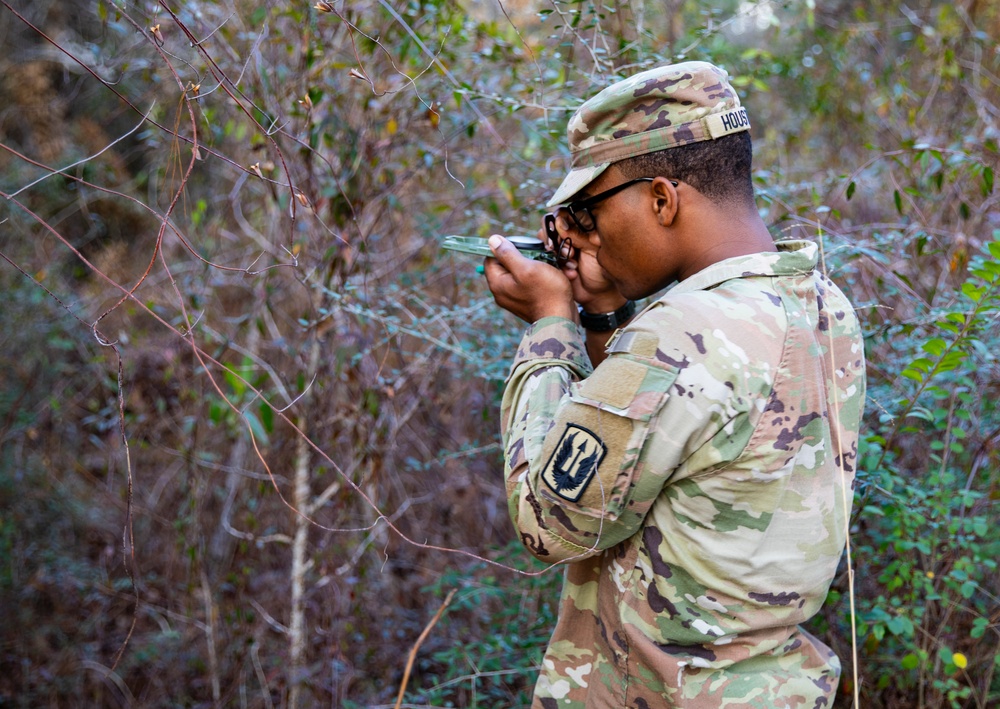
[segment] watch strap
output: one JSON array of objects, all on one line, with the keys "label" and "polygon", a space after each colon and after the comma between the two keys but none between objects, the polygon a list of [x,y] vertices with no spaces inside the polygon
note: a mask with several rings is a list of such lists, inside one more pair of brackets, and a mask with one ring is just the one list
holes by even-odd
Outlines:
[{"label": "watch strap", "polygon": [[619,327],[629,320],[636,312],[636,303],[629,299],[623,306],[612,312],[596,314],[588,313],[581,308],[579,314],[581,326],[588,331],[597,332],[605,332],[613,330]]}]

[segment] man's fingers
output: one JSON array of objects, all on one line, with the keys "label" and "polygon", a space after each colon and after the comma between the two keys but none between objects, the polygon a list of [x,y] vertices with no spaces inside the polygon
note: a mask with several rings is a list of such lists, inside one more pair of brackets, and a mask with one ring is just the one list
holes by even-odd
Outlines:
[{"label": "man's fingers", "polygon": [[572,289],[569,282],[559,270],[526,257],[520,253],[514,244],[500,235],[490,236],[489,243],[493,256],[485,258],[483,265],[487,282],[497,304],[527,322],[534,322],[543,317],[554,316],[572,319],[576,316],[576,309],[572,302]]},{"label": "man's fingers", "polygon": [[509,273],[496,258],[490,257],[486,257],[483,262],[482,268],[489,282],[503,274]]},{"label": "man's fingers", "polygon": [[513,278],[513,282],[517,282],[518,278],[513,272],[519,268],[518,260],[524,259],[517,251],[516,247],[506,239],[497,235],[493,235],[487,240],[494,255],[484,259],[483,266],[487,281],[495,295],[498,288],[505,291],[510,287],[508,280]]}]

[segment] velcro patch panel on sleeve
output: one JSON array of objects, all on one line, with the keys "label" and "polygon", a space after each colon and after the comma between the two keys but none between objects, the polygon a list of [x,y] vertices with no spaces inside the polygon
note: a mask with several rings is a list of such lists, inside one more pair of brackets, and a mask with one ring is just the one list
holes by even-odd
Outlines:
[{"label": "velcro patch panel on sleeve", "polygon": [[581,393],[589,399],[606,403],[617,409],[626,409],[634,399],[645,378],[648,368],[635,362],[624,359],[608,364],[611,366],[599,367],[585,380],[579,385]]},{"label": "velcro patch panel on sleeve", "polygon": [[622,353],[629,353],[641,357],[650,358],[654,356],[660,339],[654,333],[630,330],[631,331],[621,331],[609,341],[606,350],[607,354]]}]

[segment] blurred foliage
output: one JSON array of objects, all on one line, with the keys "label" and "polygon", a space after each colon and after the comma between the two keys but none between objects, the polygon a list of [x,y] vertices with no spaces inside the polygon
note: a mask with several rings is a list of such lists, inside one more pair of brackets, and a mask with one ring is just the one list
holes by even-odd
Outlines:
[{"label": "blurred foliage", "polygon": [[[578,103],[619,76],[680,57],[716,61],[732,73],[752,118],[759,205],[775,236],[818,238],[829,273],[849,290],[865,326],[870,385],[852,529],[853,580],[845,569],[813,627],[844,660],[843,705],[858,691],[863,707],[987,707],[999,702],[998,462],[997,282],[1000,218],[994,186],[1000,116],[1000,9],[982,0],[692,2],[379,0],[320,2],[65,3],[0,1],[0,285],[7,296],[0,312],[0,605],[7,610],[0,637],[0,703],[7,705],[392,705],[409,651],[450,590],[458,593],[419,651],[407,693],[408,706],[515,706],[526,702],[554,614],[560,580],[509,546],[495,407],[521,324],[497,311],[470,259],[439,250],[444,234],[533,233],[545,199],[566,170],[565,121]],[[304,564],[296,561],[296,499],[308,521]],[[292,650],[294,608],[305,614],[305,655]],[[297,488],[299,464],[309,472],[305,491]],[[294,596],[295,567],[305,590]]]}]

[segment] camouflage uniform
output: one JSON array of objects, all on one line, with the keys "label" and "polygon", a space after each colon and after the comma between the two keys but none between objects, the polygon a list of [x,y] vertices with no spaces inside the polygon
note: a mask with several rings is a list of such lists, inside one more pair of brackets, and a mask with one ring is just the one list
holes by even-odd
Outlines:
[{"label": "camouflage uniform", "polygon": [[607,359],[591,372],[581,333],[572,321],[547,317],[530,326],[519,347],[504,396],[502,414],[509,509],[524,544],[541,561],[567,563],[558,621],[535,690],[534,707],[762,707],[830,707],[841,668],[831,649],[798,627],[821,607],[844,548],[865,386],[862,342],[853,308],[838,288],[816,269],[818,247],[808,242],[780,242],[778,251],[722,260],[676,285],[610,339]]},{"label": "camouflage uniform", "polygon": [[[837,287],[816,269],[818,247],[808,242],[784,242],[774,251],[721,260],[673,287],[608,341],[608,356],[593,372],[577,325],[562,318],[543,318],[528,328],[513,364],[501,408],[510,512],[524,544],[542,561],[567,563],[559,616],[535,690],[535,708],[830,707],[840,672],[839,660],[827,647],[798,627],[821,607],[844,548],[865,386],[862,340],[852,306]],[[564,204],[616,161],[749,129],[749,120],[723,70],[703,62],[688,62],[643,72],[611,86],[584,103],[568,123],[572,168],[548,205]]]}]

